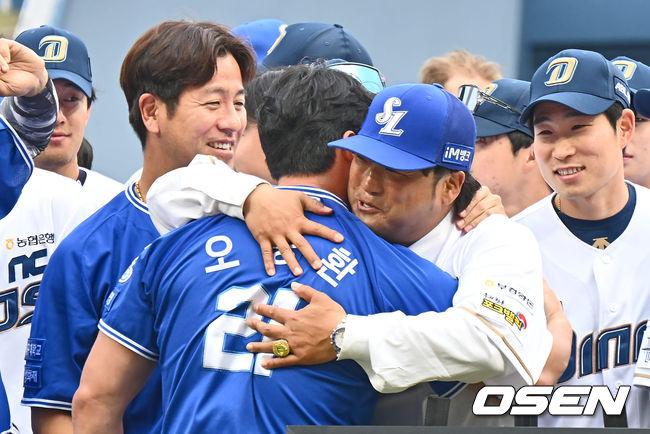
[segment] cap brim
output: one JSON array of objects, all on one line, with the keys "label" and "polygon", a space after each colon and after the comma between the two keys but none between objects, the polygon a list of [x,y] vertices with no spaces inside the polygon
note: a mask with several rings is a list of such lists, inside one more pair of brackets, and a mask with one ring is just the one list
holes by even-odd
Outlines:
[{"label": "cap brim", "polygon": [[476,126],[477,137],[486,137],[495,136],[508,133],[514,131],[515,128],[508,127],[498,123],[475,115],[474,118]]},{"label": "cap brim", "polygon": [[425,169],[435,167],[436,164],[394,147],[379,140],[366,136],[358,134],[347,138],[334,141],[329,143],[328,146],[345,149],[362,156],[382,166],[395,170],[409,171]]},{"label": "cap brim", "polygon": [[68,71],[60,69],[47,69],[49,76],[52,80],[59,79],[65,79],[71,82],[78,87],[85,93],[88,98],[91,98],[92,94],[92,83],[75,73]]},{"label": "cap brim", "polygon": [[535,106],[543,102],[553,102],[561,104],[586,115],[596,115],[602,113],[608,109],[616,100],[613,100],[578,92],[559,92],[545,95],[532,102],[523,112],[521,118],[522,123],[526,124],[532,113]]}]

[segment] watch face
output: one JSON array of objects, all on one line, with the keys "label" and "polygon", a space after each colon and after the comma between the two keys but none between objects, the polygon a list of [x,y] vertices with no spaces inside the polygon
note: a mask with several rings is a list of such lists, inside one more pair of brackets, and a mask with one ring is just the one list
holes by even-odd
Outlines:
[{"label": "watch face", "polygon": [[336,353],[340,353],[341,349],[341,341],[343,340],[344,336],[345,329],[346,328],[342,327],[335,330],[332,335],[332,344]]}]

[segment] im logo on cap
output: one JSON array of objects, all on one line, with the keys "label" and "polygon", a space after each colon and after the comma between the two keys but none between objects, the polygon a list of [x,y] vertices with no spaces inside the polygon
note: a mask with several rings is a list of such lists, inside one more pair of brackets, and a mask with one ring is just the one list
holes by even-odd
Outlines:
[{"label": "im logo on cap", "polygon": [[547,74],[551,73],[549,80],[544,83],[547,86],[561,85],[570,82],[573,76],[578,63],[577,59],[573,57],[561,57],[552,61],[547,68]]},{"label": "im logo on cap", "polygon": [[45,46],[45,53],[42,57],[44,61],[51,62],[61,62],[66,61],[68,45],[68,40],[65,36],[50,35],[41,39],[39,45],[39,49]]}]

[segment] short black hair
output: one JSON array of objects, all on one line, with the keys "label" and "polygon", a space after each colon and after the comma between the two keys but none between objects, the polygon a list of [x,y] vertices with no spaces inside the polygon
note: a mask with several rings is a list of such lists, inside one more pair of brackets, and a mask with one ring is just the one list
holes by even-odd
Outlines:
[{"label": "short black hair", "polygon": [[[454,218],[468,206],[475,194],[481,187],[480,182],[468,171],[463,171],[465,174],[465,178],[459,194],[455,200],[453,206],[454,214]],[[435,167],[422,170],[423,175],[426,176],[432,171],[434,172],[433,183],[433,187],[434,189],[442,178],[446,175],[456,171],[439,165]]]},{"label": "short black hair", "polygon": [[516,155],[521,149],[525,149],[530,147],[534,140],[531,136],[518,130],[515,130],[506,134],[510,140],[511,144],[512,150],[513,155]]},{"label": "short black hair", "polygon": [[616,125],[617,121],[621,118],[624,107],[620,102],[616,101],[603,113],[605,115],[613,129],[616,130]]},{"label": "short black hair", "polygon": [[322,174],[331,168],[335,159],[335,149],[327,146],[329,142],[342,138],[343,134],[349,130],[357,132],[360,128],[366,115],[373,96],[358,80],[343,72],[331,69],[319,64],[312,65],[297,65],[286,68],[270,87],[257,110],[258,129],[262,146],[271,175],[276,179],[290,175],[307,175]]},{"label": "short black hair", "polygon": [[245,103],[245,107],[247,115],[247,123],[257,123],[257,109],[271,85],[282,73],[282,68],[278,68],[259,72],[252,81],[245,85],[246,94]]}]

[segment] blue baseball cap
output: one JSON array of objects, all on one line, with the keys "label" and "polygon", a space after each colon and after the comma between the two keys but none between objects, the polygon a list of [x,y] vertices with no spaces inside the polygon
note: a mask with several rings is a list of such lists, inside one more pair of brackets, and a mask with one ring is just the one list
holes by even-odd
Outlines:
[{"label": "blue baseball cap", "polygon": [[632,105],[635,111],[647,117],[646,113],[650,114],[650,102],[648,99],[648,91],[645,90],[637,97],[639,90],[650,88],[650,67],[640,62],[624,56],[615,57],[611,62],[620,69],[621,69],[629,85],[632,96]]},{"label": "blue baseball cap", "polygon": [[473,157],[476,137],[475,124],[471,112],[460,100],[437,84],[401,84],[388,87],[375,96],[359,133],[351,137],[330,142],[329,146],[345,149],[369,159],[382,166],[397,170],[410,171],[440,166],[455,170],[469,171]]},{"label": "blue baseball cap", "polygon": [[246,43],[250,44],[255,52],[257,57],[257,64],[261,64],[263,60],[266,56],[268,51],[278,38],[286,26],[286,23],[278,19],[273,19],[267,18],[253,21],[248,21],[237,26],[232,29],[232,33]]},{"label": "blue baseball cap", "polygon": [[480,104],[474,113],[474,119],[476,123],[477,137],[489,137],[509,133],[516,130],[533,137],[532,133],[528,127],[520,122],[520,114],[524,110],[528,102],[530,94],[530,82],[513,79],[500,79],[493,82],[485,88],[485,93],[507,104],[520,112],[519,113],[509,110],[487,101]]},{"label": "blue baseball cap", "polygon": [[342,59],[349,62],[355,62],[373,66],[372,61],[368,53],[358,40],[351,35],[338,24],[328,24],[316,22],[306,22],[289,25],[271,48],[262,63],[265,68],[300,64],[303,59]]},{"label": "blue baseball cap", "polygon": [[67,30],[47,25],[23,31],[15,40],[36,52],[45,62],[45,66],[51,79],[65,79],[73,83],[83,91],[89,99],[92,95],[92,75],[89,55],[85,44],[75,35]]},{"label": "blue baseball cap", "polygon": [[531,80],[531,92],[529,105],[522,114],[522,122],[526,122],[532,114],[534,107],[541,102],[548,101],[562,104],[586,115],[596,115],[602,113],[610,107],[614,102],[619,101],[625,109],[630,107],[630,91],[622,71],[597,52],[573,49],[568,49],[560,52],[549,59],[537,69]]}]

